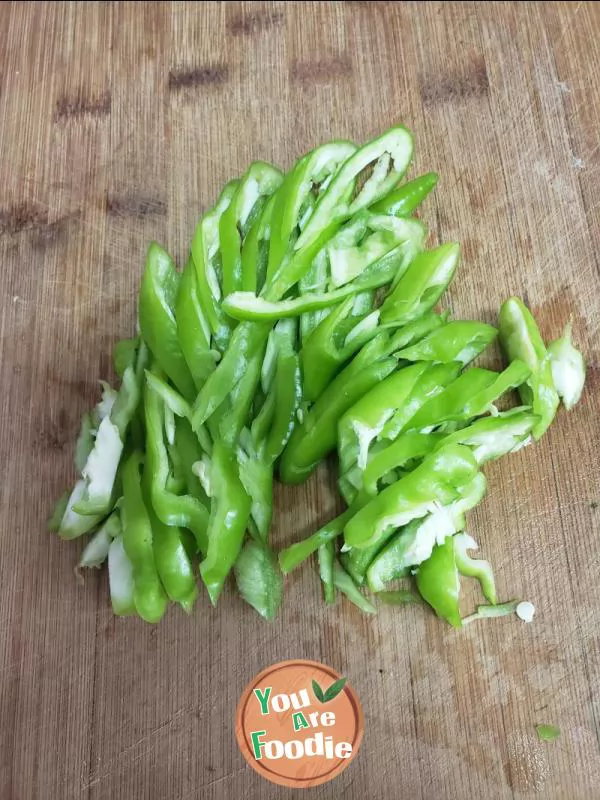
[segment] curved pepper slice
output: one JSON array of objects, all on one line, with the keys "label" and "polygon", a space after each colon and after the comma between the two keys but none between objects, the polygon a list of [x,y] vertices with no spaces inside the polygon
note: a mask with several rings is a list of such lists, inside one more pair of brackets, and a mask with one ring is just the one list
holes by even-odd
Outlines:
[{"label": "curved pepper slice", "polygon": [[531,371],[531,375],[526,383],[520,386],[519,393],[523,403],[532,406],[533,413],[540,417],[533,430],[534,439],[539,439],[547,429],[554,418],[559,404],[559,397],[553,381],[551,361],[533,316],[520,299],[513,296],[503,303],[499,313],[500,343],[509,361],[519,359],[525,362]]},{"label": "curved pepper slice", "polygon": [[146,448],[147,468],[149,475],[151,500],[153,508],[158,518],[166,525],[189,528],[193,532],[200,550],[206,553],[207,541],[208,511],[201,501],[190,495],[177,495],[167,489],[170,469],[168,452],[163,438],[164,422],[164,406],[161,399],[154,389],[147,383],[144,395],[144,405],[146,432]]},{"label": "curved pepper slice", "polygon": [[283,581],[273,552],[266,546],[253,541],[248,541],[240,553],[235,564],[234,571],[238,590],[243,599],[257,611],[265,619],[270,620],[274,618],[281,604],[283,596]]},{"label": "curved pepper slice", "polygon": [[272,275],[281,263],[290,246],[294,244],[297,228],[305,228],[307,211],[309,220],[314,210],[313,198],[315,190],[319,196],[323,193],[340,167],[358,149],[351,142],[340,140],[327,143],[315,149],[300,159],[286,177],[279,192],[275,211],[272,220],[272,229],[268,275]]},{"label": "curved pepper slice", "polygon": [[335,553],[335,542],[331,540],[319,546],[318,551],[318,557],[319,573],[323,588],[323,594],[326,605],[335,603],[335,591],[336,589],[334,577]]},{"label": "curved pepper slice", "polygon": [[[402,126],[396,126],[357,150],[343,163],[318,201],[308,223],[295,244],[295,249],[299,250],[313,241],[323,231],[333,218],[348,218],[364,208],[372,205],[388,193],[393,186],[397,184],[409,165],[413,150],[413,138],[409,131]],[[353,200],[348,197],[348,189],[353,187],[357,177],[366,167],[375,162],[373,173]]]},{"label": "curved pepper slice", "polygon": [[147,622],[158,622],[165,613],[167,606],[167,597],[162,586],[155,563],[151,523],[143,500],[140,476],[141,454],[135,451],[126,461],[123,471],[123,501],[121,511],[123,530],[123,543],[126,554],[131,564],[134,586],[134,602],[136,611]]},{"label": "curved pepper slice", "polygon": [[421,564],[416,573],[416,582],[419,592],[423,598],[434,610],[438,616],[444,619],[456,628],[460,628],[462,624],[459,606],[460,582],[452,539],[448,537],[442,545],[436,545],[429,559]]},{"label": "curved pepper slice", "polygon": [[477,542],[469,535],[463,532],[452,537],[454,548],[456,565],[460,574],[469,577],[474,577],[479,581],[484,595],[488,602],[495,605],[497,601],[495,584],[492,567],[488,561],[480,559],[473,559],[468,555],[467,550],[473,550],[478,548]]},{"label": "curved pepper slice", "polygon": [[211,332],[200,303],[197,286],[196,270],[193,262],[190,257],[182,273],[175,309],[175,314],[178,338],[181,349],[197,390],[201,388],[209,374],[215,369],[216,361],[216,353],[210,349],[211,337]]},{"label": "curved pepper slice", "polygon": [[432,364],[422,375],[414,387],[411,393],[402,406],[392,416],[386,423],[378,437],[381,440],[396,439],[400,433],[408,428],[413,417],[427,402],[439,395],[456,379],[460,371],[460,364],[452,362],[445,364]]},{"label": "curved pepper slice", "polygon": [[570,410],[580,399],[585,382],[586,366],[582,353],[572,345],[572,327],[570,321],[565,327],[562,337],[550,343],[548,351],[550,357],[552,376],[557,391],[566,409]]},{"label": "curved pepper slice", "polygon": [[442,437],[441,442],[435,448],[451,443],[462,444],[470,447],[479,466],[508,453],[514,452],[523,447],[531,441],[531,433],[539,418],[530,411],[529,407],[518,407],[505,412],[501,412],[496,416],[492,416],[479,419],[464,428]]},{"label": "curved pepper slice", "polygon": [[410,574],[410,570],[429,558],[436,544],[442,544],[446,538],[460,531],[464,526],[464,514],[479,503],[485,495],[487,484],[484,474],[479,471],[472,480],[461,489],[457,500],[447,506],[437,506],[425,518],[414,520],[396,533],[393,537],[375,557],[370,564],[366,572],[369,588],[375,592],[382,591],[387,583]]},{"label": "curved pepper slice", "polygon": [[375,606],[363,595],[350,576],[336,560],[333,569],[333,576],[334,586],[341,592],[355,605],[363,612],[371,614],[377,613]]},{"label": "curved pepper slice", "polygon": [[417,363],[392,374],[375,386],[347,411],[340,420],[338,430],[338,449],[340,466],[342,476],[356,464],[361,471],[366,468],[370,446],[398,407],[401,407],[428,366],[424,363]]},{"label": "curved pepper slice", "polygon": [[242,244],[253,223],[258,217],[263,208],[265,199],[273,194],[281,184],[283,179],[281,171],[268,163],[258,161],[252,163],[240,181],[233,199],[219,219],[219,241],[221,254],[222,288],[224,298],[243,287]]},{"label": "curved pepper slice", "polygon": [[293,544],[279,553],[279,564],[284,574],[288,574],[311,555],[319,549],[319,547],[333,540],[338,536],[342,534],[346,522],[351,518],[354,513],[354,509],[347,509],[346,511],[329,522],[318,531],[310,536],[300,541]]},{"label": "curved pepper slice", "polygon": [[283,453],[280,464],[280,478],[287,483],[299,483],[306,479],[321,461],[336,445],[338,421],[345,411],[364,394],[396,368],[397,362],[392,358],[381,358],[360,370],[352,363],[336,377],[311,408],[304,416],[301,423],[295,427],[291,437]]},{"label": "curved pepper slice", "polygon": [[392,319],[404,324],[413,321],[432,308],[437,302],[452,280],[459,260],[460,248],[457,243],[449,243],[418,254],[414,259],[391,293],[384,302],[381,309],[381,318],[384,323]]},{"label": "curved pepper slice", "polygon": [[412,520],[424,516],[431,511],[435,502],[446,505],[457,499],[460,488],[469,482],[477,471],[477,464],[470,450],[462,445],[448,445],[429,455],[415,470],[385,489],[352,517],[344,529],[344,538],[346,546],[362,548],[375,545],[389,535],[390,529],[402,527]]},{"label": "curved pepper slice", "polygon": [[254,223],[242,243],[241,260],[241,268],[242,272],[241,285],[241,290],[256,293],[261,291],[265,283],[271,231],[271,221],[278,195],[276,191],[267,201],[260,216]]},{"label": "curved pepper slice", "polygon": [[194,382],[181,349],[177,332],[177,326],[174,311],[179,288],[180,276],[167,252],[155,242],[150,245],[147,255],[145,269],[139,292],[139,322],[142,335],[154,357],[181,393],[190,400],[196,393]]},{"label": "curved pepper slice", "polygon": [[214,208],[204,215],[197,225],[191,245],[191,254],[196,273],[198,295],[203,313],[211,332],[216,348],[222,352],[227,346],[231,333],[229,321],[221,308],[222,292],[218,271],[220,250],[219,229],[220,218],[232,201],[236,193],[240,181],[232,180],[225,186]]},{"label": "curved pepper slice", "polygon": [[219,441],[216,441],[212,452],[210,471],[211,501],[211,511],[208,535],[208,547],[205,558],[200,565],[201,576],[210,596],[211,602],[215,605],[228,575],[240,553],[251,509],[251,501],[240,479],[238,465],[235,454],[231,449]]},{"label": "curved pepper slice", "polygon": [[439,177],[435,172],[429,172],[399,186],[373,205],[370,210],[379,214],[387,214],[397,216],[408,216],[413,213],[438,183]]},{"label": "curved pepper slice", "polygon": [[498,330],[491,325],[474,321],[450,321],[441,329],[435,330],[415,344],[400,350],[396,353],[397,357],[411,361],[418,361],[423,360],[441,363],[458,362],[464,366],[479,355],[498,335]]}]

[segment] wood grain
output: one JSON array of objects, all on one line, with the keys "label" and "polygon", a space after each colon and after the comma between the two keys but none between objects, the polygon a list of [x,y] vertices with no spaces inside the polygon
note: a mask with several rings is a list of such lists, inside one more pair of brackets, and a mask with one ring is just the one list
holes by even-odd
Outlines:
[{"label": "wood grain", "polygon": [[[302,795],[317,798],[593,798],[600,793],[600,510],[599,469],[600,219],[597,196],[600,161],[600,9],[596,3],[5,3],[0,4],[0,497],[0,797],[6,800],[152,798],[285,798],[289,791],[266,783],[246,765],[234,741],[235,707],[246,683],[271,662],[298,657],[321,660],[350,678],[365,710],[366,730],[360,756],[337,780]],[[582,404],[559,417],[543,441],[488,468],[489,497],[470,517],[471,531],[495,566],[500,596],[531,598],[539,611],[532,626],[506,619],[453,632],[420,608],[386,609],[368,620],[346,602],[324,609],[315,572],[307,568],[288,579],[285,608],[274,624],[264,624],[230,592],[215,611],[204,600],[190,619],[173,609],[158,627],[112,618],[104,573],[94,573],[79,587],[72,573],[82,543],[64,544],[46,533],[43,523],[55,497],[73,480],[72,449],[80,415],[97,397],[97,379],[110,374],[109,348],[134,329],[135,297],[146,246],[155,237],[183,262],[197,218],[214,200],[221,185],[258,157],[287,167],[301,152],[333,136],[363,140],[401,119],[416,133],[415,171],[437,169],[443,180],[424,213],[436,240],[461,240],[464,263],[446,301],[456,315],[494,321],[500,301],[513,292],[527,298],[549,338],[571,317],[590,366]],[[324,467],[305,487],[277,489],[274,543],[282,546],[330,517],[339,505],[333,474]],[[536,741],[535,723],[555,723],[563,733],[552,745]]]}]

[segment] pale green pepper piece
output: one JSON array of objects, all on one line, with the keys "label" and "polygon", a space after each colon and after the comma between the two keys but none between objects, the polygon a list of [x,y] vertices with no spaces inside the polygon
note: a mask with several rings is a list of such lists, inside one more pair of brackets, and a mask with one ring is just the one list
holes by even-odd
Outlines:
[{"label": "pale green pepper piece", "polygon": [[533,413],[540,417],[533,430],[534,439],[538,440],[547,429],[554,418],[559,404],[559,397],[553,381],[551,361],[533,316],[520,299],[513,296],[503,303],[499,316],[501,345],[509,361],[519,359],[527,364],[531,371],[531,375],[527,382],[518,389],[523,404],[532,406]]},{"label": "pale green pepper piece", "polygon": [[585,382],[586,366],[582,353],[572,345],[572,327],[570,321],[565,327],[562,337],[550,343],[548,351],[550,357],[552,376],[557,391],[566,409],[570,410],[580,399]]}]

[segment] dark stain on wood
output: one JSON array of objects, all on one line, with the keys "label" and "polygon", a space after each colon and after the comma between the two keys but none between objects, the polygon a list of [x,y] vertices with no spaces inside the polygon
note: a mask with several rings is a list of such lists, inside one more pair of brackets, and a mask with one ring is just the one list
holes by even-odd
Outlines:
[{"label": "dark stain on wood", "polygon": [[34,204],[25,202],[10,206],[6,209],[0,209],[0,235],[7,234],[16,234],[25,230],[39,228],[48,224],[48,210]]},{"label": "dark stain on wood", "polygon": [[421,95],[425,106],[432,106],[444,103],[454,103],[482,97],[487,94],[489,86],[488,76],[484,60],[479,58],[469,71],[452,73],[423,78],[421,82]]},{"label": "dark stain on wood", "polygon": [[116,217],[137,217],[142,218],[152,216],[164,216],[167,212],[167,206],[165,202],[157,198],[149,197],[141,195],[132,194],[128,195],[108,195],[106,199],[106,212],[109,216]]},{"label": "dark stain on wood", "polygon": [[175,91],[186,88],[193,88],[199,86],[219,85],[227,81],[229,77],[229,69],[227,64],[214,64],[188,69],[169,70],[168,86],[171,91]]},{"label": "dark stain on wood", "polygon": [[353,71],[349,57],[343,56],[328,59],[306,62],[293,62],[290,68],[290,80],[309,84],[328,82],[335,79],[351,76]]},{"label": "dark stain on wood", "polygon": [[228,22],[227,27],[228,32],[235,36],[243,36],[254,35],[269,29],[274,26],[281,24],[285,20],[285,15],[281,12],[264,10],[251,13],[243,13],[235,17]]},{"label": "dark stain on wood", "polygon": [[57,102],[54,117],[55,122],[77,117],[82,117],[95,118],[105,116],[109,114],[111,110],[111,95],[110,91],[106,91],[96,99],[86,97],[84,93],[80,91],[75,97],[62,96]]}]

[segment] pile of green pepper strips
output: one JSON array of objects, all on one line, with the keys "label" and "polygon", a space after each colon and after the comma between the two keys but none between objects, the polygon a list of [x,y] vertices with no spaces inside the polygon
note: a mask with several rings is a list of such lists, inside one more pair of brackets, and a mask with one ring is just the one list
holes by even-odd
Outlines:
[{"label": "pile of green pepper strips", "polygon": [[[198,222],[187,263],[181,273],[158,243],[150,244],[139,295],[139,336],[116,343],[113,365],[122,382],[117,390],[104,382],[101,402],[83,418],[74,458],[79,480],[58,503],[49,525],[65,540],[94,532],[81,556],[80,567],[98,567],[107,559],[111,600],[115,615],[136,614],[150,622],[159,621],[171,600],[190,612],[197,595],[194,562],[214,605],[232,569],[242,597],[267,619],[274,616],[281,602],[284,575],[316,552],[326,602],[333,603],[338,589],[367,613],[376,609],[359,588],[365,586],[393,602],[412,599],[411,593],[384,591],[399,578],[413,579],[420,594],[451,625],[460,626],[460,575],[476,576],[490,605],[497,603],[490,564],[467,555],[477,544],[464,532],[466,511],[480,502],[487,488],[481,465],[539,438],[550,425],[561,398],[568,409],[580,398],[585,374],[583,358],[570,342],[570,329],[547,349],[531,314],[519,299],[511,298],[501,307],[499,333],[509,364],[502,373],[468,365],[498,336],[496,327],[476,321],[455,321],[433,310],[453,277],[460,257],[458,243],[426,249],[427,229],[413,214],[438,181],[434,172],[402,183],[414,151],[411,133],[400,125],[360,148],[347,141],[332,141],[304,155],[286,175],[268,163],[254,162],[242,177],[227,184],[214,207]],[[305,481],[323,458],[338,448],[339,484],[348,509],[316,533],[275,555],[269,544],[274,472],[287,484]],[[524,405],[501,413],[494,402],[515,387]]]}]

